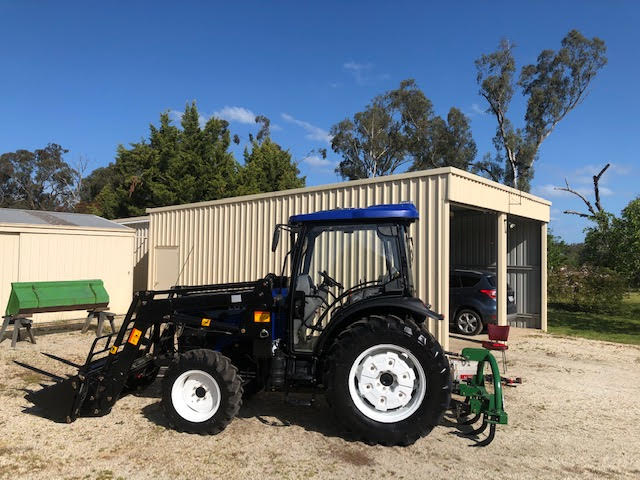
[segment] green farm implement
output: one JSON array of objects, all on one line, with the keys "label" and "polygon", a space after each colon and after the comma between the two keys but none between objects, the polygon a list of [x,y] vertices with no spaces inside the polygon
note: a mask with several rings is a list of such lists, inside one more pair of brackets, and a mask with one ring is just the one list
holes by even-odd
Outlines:
[{"label": "green farm implement", "polygon": [[[480,421],[482,422],[479,427],[464,433],[468,436],[477,437],[489,427],[489,432],[486,438],[477,442],[474,446],[485,446],[491,443],[495,437],[496,425],[507,425],[508,417],[504,409],[504,397],[502,387],[502,381],[497,363],[493,355],[487,350],[479,348],[465,348],[460,355],[447,353],[453,368],[453,374],[454,380],[452,393],[461,399],[452,399],[451,407],[459,425],[464,426],[471,426]],[[476,365],[475,374],[468,376],[457,374],[459,365]],[[485,367],[488,363],[492,374],[485,375]]]}]

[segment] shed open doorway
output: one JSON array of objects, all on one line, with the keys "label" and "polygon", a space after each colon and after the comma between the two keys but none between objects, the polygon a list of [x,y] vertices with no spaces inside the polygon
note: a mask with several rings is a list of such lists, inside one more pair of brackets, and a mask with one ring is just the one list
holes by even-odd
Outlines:
[{"label": "shed open doorway", "polygon": [[541,222],[502,213],[455,204],[450,207],[450,315],[453,331],[461,334],[466,325],[466,334],[479,333],[480,329],[473,331],[474,321],[479,321],[485,329],[488,323],[541,329],[541,313],[543,298],[541,291],[542,280],[541,273]]}]

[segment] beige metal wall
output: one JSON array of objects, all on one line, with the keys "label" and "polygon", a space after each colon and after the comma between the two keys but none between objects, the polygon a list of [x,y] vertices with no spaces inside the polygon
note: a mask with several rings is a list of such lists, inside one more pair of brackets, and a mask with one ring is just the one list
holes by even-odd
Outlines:
[{"label": "beige metal wall", "polygon": [[[179,247],[178,283],[192,285],[257,279],[271,272],[280,272],[288,242],[284,236],[276,254],[271,253],[270,245],[274,224],[287,222],[290,215],[342,207],[364,207],[377,204],[411,201],[419,208],[421,220],[412,227],[415,255],[414,272],[419,296],[448,318],[449,220],[449,205],[446,199],[448,184],[448,171],[442,171],[438,174],[402,176],[344,183],[327,187],[319,187],[228,199],[212,202],[148,210],[150,217],[150,263],[149,288],[162,288],[170,286],[156,284],[156,248]],[[429,329],[446,348],[448,344],[448,323],[429,320]]]},{"label": "beige metal wall", "polygon": [[148,282],[148,257],[149,217],[144,216],[142,217],[134,217],[114,220],[114,222],[124,225],[135,230],[135,239],[133,255],[133,291],[146,290]]},{"label": "beige metal wall", "polygon": [[[134,230],[87,229],[76,227],[46,227],[7,225],[0,225],[0,307],[4,313],[10,292],[10,282],[15,281],[25,282],[90,279],[97,278],[103,280],[110,297],[109,309],[117,314],[126,313],[132,297]],[[85,312],[59,312],[33,315],[34,321],[47,321],[70,318],[78,318],[84,316]]]},{"label": "beige metal wall", "polygon": [[0,304],[1,314],[4,315],[5,309],[9,298],[11,287],[11,282],[18,282],[19,250],[20,234],[11,232],[0,232]]}]

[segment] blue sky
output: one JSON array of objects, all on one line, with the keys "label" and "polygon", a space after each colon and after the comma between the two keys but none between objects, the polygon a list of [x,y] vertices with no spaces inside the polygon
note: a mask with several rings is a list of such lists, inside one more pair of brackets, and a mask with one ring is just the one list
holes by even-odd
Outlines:
[{"label": "blue sky", "polygon": [[[25,2],[0,1],[0,152],[37,148],[54,141],[71,150],[66,159],[73,165],[82,156],[89,160],[89,170],[112,162],[117,145],[141,140],[162,111],[181,111],[187,101],[196,100],[203,116],[219,115],[231,120],[231,130],[245,139],[256,128],[249,122],[254,114],[266,114],[275,125],[272,137],[292,153],[311,186],[338,181],[332,166],[338,159],[333,153],[325,163],[309,154],[315,149],[328,146],[330,126],[364,107],[374,95],[397,86],[402,79],[414,77],[442,116],[454,105],[469,115],[480,156],[490,150],[496,124],[478,94],[473,61],[481,54],[492,51],[503,36],[515,42],[517,65],[532,63],[543,48],[557,49],[563,36],[574,27],[587,36],[599,36],[607,43],[609,63],[593,83],[588,98],[560,124],[542,146],[532,192],[554,201],[551,224],[553,231],[571,242],[581,240],[586,222],[560,213],[566,208],[582,209],[580,202],[552,189],[567,177],[573,186],[589,194],[592,172],[608,162],[614,164],[603,180],[603,204],[616,213],[640,193],[637,180],[640,172],[636,145],[640,131],[640,94],[636,85],[640,74],[640,3],[628,1],[504,2],[221,2]],[[509,116],[516,125],[521,124],[525,104],[516,96]]]}]

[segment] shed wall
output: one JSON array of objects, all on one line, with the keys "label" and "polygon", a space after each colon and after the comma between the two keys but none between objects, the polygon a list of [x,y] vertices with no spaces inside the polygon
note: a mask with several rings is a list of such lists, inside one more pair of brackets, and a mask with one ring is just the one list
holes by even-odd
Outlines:
[{"label": "shed wall", "polygon": [[[449,205],[447,201],[448,174],[423,176],[410,176],[372,183],[352,182],[329,188],[275,193],[269,196],[245,197],[177,208],[150,210],[150,264],[149,288],[164,288],[171,285],[161,285],[157,277],[156,248],[178,247],[179,274],[177,283],[193,285],[258,279],[270,272],[280,273],[288,242],[283,240],[275,254],[270,251],[271,234],[276,223],[286,223],[290,215],[343,207],[364,207],[376,204],[412,201],[420,211],[420,221],[411,228],[414,241],[414,273],[418,296],[448,318],[449,224]],[[448,323],[429,319],[428,328],[444,346],[448,348]]]},{"label": "shed wall", "polygon": [[149,247],[148,243],[149,231],[149,221],[148,217],[134,217],[134,218],[114,220],[115,222],[126,226],[135,230],[135,236],[133,256],[133,291],[138,291],[147,289],[148,279],[148,265],[149,257],[148,253]]},{"label": "shed wall", "polygon": [[[98,278],[103,280],[110,297],[109,310],[117,314],[126,313],[132,297],[134,231],[123,232],[56,228],[5,227],[0,229],[0,305],[3,315],[10,292],[10,282],[74,280]],[[33,316],[35,321],[48,321],[83,317],[86,313],[81,311],[38,314]],[[11,244],[11,249],[1,248]]]}]

